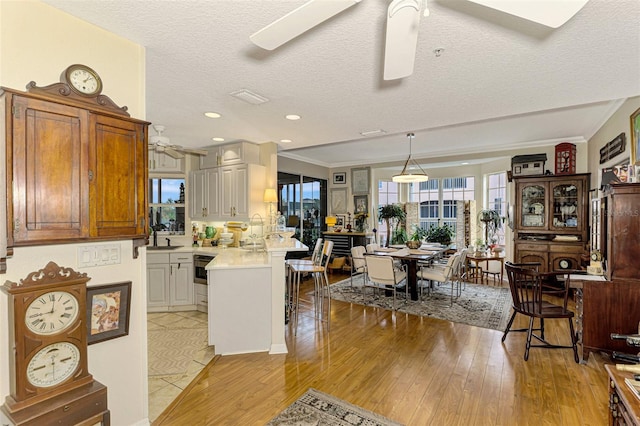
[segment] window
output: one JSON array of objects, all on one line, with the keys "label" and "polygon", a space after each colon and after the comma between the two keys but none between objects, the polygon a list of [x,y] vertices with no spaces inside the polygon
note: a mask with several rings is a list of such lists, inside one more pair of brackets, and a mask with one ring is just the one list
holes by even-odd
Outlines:
[{"label": "window", "polygon": [[149,227],[159,232],[166,232],[172,234],[184,234],[185,228],[185,180],[173,178],[153,178],[149,180]]},{"label": "window", "polygon": [[420,226],[425,229],[428,229],[432,226],[447,225],[453,229],[455,235],[456,231],[457,201],[473,200],[475,197],[474,189],[475,179],[472,175],[468,177],[434,179],[411,186],[410,196],[410,200],[420,204]]},{"label": "window", "polygon": [[[387,181],[378,181],[378,208],[375,212],[376,217],[380,207],[389,204],[395,204],[399,202],[399,184],[395,182]],[[386,241],[387,235],[387,231],[386,226],[383,222],[375,227],[378,229],[379,241]]]},{"label": "window", "polygon": [[[505,172],[499,172],[501,173],[490,174],[488,175],[487,184],[487,208],[489,209],[496,210],[503,219],[507,216],[507,208],[506,204],[507,200],[506,191],[506,185],[507,181]],[[505,245],[505,227],[504,224],[495,232],[498,239],[497,243],[501,245]]]}]

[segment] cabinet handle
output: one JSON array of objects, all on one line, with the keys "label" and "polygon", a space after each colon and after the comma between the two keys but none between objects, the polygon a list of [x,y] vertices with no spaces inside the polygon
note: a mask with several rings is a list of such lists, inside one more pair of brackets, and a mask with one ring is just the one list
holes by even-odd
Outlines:
[{"label": "cabinet handle", "polygon": [[92,181],[94,176],[93,173],[93,171],[91,170],[89,170],[88,175],[90,181]]},{"label": "cabinet handle", "polygon": [[19,219],[15,219],[14,222],[14,231],[18,231],[20,228],[20,221]]}]

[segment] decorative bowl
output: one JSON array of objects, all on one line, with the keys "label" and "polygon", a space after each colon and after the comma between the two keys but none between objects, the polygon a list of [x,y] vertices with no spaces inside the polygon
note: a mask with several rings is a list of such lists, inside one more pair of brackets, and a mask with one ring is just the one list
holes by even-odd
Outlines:
[{"label": "decorative bowl", "polygon": [[418,240],[418,241],[411,240],[413,241],[408,241],[405,243],[408,248],[411,249],[419,249],[422,244],[422,242]]}]

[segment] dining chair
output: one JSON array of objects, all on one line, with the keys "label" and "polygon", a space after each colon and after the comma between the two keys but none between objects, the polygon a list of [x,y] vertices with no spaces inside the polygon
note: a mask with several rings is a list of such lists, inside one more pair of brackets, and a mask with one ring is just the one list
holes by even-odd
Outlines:
[{"label": "dining chair", "polygon": [[[574,331],[573,322],[574,312],[567,309],[569,290],[569,285],[551,287],[545,286],[545,282],[559,282],[558,277],[567,275],[567,271],[540,273],[534,264],[518,265],[507,261],[505,265],[512,297],[512,306],[513,312],[502,338],[503,343],[509,331],[525,331],[523,330],[510,330],[516,313],[524,315],[529,317],[529,325],[527,329],[527,335],[524,360],[528,360],[530,347],[555,348],[573,348],[575,363],[579,362],[577,347],[577,338]],[[571,345],[552,344],[545,339],[544,332],[544,319],[567,319],[569,323],[569,329]],[[544,299],[552,294],[560,298],[562,304],[556,304]],[[534,329],[534,321],[537,317],[540,322],[540,328]],[[541,344],[531,344],[532,337],[536,339]],[[539,335],[533,332],[540,331]]]},{"label": "dining chair", "polygon": [[366,244],[366,253],[371,254],[372,254],[381,246],[377,243],[368,243],[370,244]]},{"label": "dining chair", "polygon": [[366,250],[364,246],[355,246],[351,248],[351,274],[350,279],[351,289],[354,290],[353,281],[354,276],[362,275],[364,277],[364,281],[366,281],[366,264],[364,256],[365,256]]},{"label": "dining chair", "polygon": [[[451,284],[451,299],[450,306],[453,306],[454,292],[454,287],[456,290],[456,297],[460,297],[460,283],[456,276],[456,274],[460,258],[460,253],[456,252],[448,258],[446,265],[442,268],[437,266],[422,266],[417,273],[419,281],[429,281],[426,285],[427,293],[429,293],[431,289],[431,281],[436,281],[444,284],[449,283]],[[419,285],[421,292],[425,285]]]},{"label": "dining chair", "polygon": [[405,302],[409,298],[409,287],[406,281],[407,275],[406,270],[406,266],[402,265],[401,269],[394,267],[394,259],[389,256],[384,256],[365,254],[365,260],[367,273],[363,288],[363,299],[366,300],[366,296],[365,291],[366,287],[372,288],[372,299],[376,292],[382,290],[392,292],[393,300],[392,310],[396,311],[396,294],[400,286],[404,281]]}]

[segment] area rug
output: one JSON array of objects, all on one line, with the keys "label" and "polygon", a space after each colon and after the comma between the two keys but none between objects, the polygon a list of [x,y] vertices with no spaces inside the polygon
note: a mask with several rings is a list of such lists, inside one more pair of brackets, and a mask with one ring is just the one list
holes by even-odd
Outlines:
[{"label": "area rug", "polygon": [[332,396],[309,387],[307,392],[267,424],[267,426],[294,425],[303,426],[322,425],[351,426],[355,425],[370,426],[401,426],[401,424]]},{"label": "area rug", "polygon": [[192,329],[169,330],[165,329],[159,330],[148,330],[148,357],[149,361],[148,370],[148,376],[154,376],[184,374],[187,370],[197,351],[206,348],[208,343],[207,328],[196,328]]},{"label": "area rug", "polygon": [[[405,303],[403,295],[397,294],[396,305],[398,311],[416,315],[435,318],[485,328],[503,331],[511,314],[511,297],[509,289],[487,285],[466,283],[459,298],[454,298],[453,306],[450,306],[451,284],[441,285],[436,284],[430,295],[424,297],[424,301],[414,301],[410,300]],[[349,278],[331,285],[331,299],[392,310],[393,297],[385,297],[382,293],[372,298],[372,288],[366,288],[366,303],[364,303],[362,292],[363,277],[361,275],[353,278],[354,288],[352,289]]]}]

